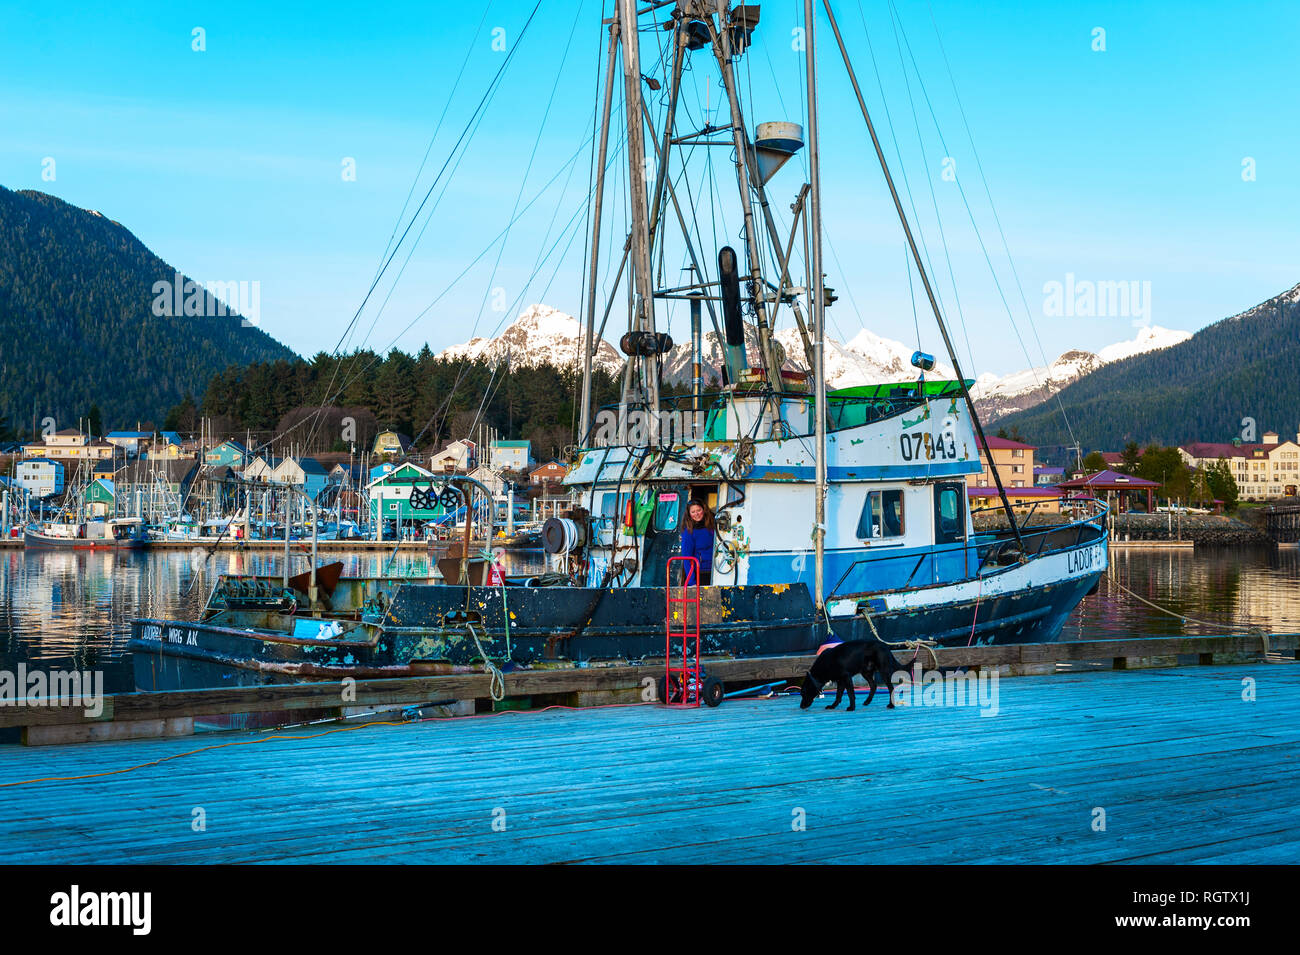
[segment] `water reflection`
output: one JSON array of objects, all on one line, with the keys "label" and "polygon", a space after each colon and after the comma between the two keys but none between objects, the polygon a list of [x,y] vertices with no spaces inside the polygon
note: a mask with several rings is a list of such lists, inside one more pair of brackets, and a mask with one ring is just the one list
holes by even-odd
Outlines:
[{"label": "water reflection", "polygon": [[[1231,632],[1238,626],[1261,627],[1271,632],[1300,632],[1300,548],[1285,546],[1276,549],[1191,549],[1111,549],[1111,569],[1096,595],[1085,600],[1063,627],[1061,640],[1106,639],[1136,636],[1202,635]],[[1126,593],[1124,588],[1182,617],[1159,612]]]},{"label": "water reflection", "polygon": [[[162,551],[141,553],[24,551],[8,549],[0,554],[0,666],[8,670],[21,661],[47,669],[102,668],[109,692],[134,688],[126,648],[131,617],[192,619],[199,613],[219,573],[281,574],[282,554],[267,552]],[[1113,549],[1111,579],[1104,579],[1097,594],[1085,600],[1064,627],[1061,640],[1223,633],[1220,624],[1259,626],[1275,632],[1300,632],[1300,550],[1292,546],[1271,550],[1216,551]],[[431,576],[431,559],[425,551],[375,552],[322,556],[322,560],[343,560],[345,575],[384,574],[421,579]],[[506,567],[512,574],[542,570],[542,554],[527,552],[509,554]],[[1149,600],[1206,624],[1162,614],[1121,591],[1121,584]],[[291,573],[308,569],[307,556],[292,557]]]}]

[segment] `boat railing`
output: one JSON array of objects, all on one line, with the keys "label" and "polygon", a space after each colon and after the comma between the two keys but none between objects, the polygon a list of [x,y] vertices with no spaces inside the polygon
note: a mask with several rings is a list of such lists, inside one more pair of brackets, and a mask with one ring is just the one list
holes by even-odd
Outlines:
[{"label": "boat railing", "polygon": [[[1054,498],[1044,498],[1031,502],[1025,501],[1015,502],[1010,505],[1015,510],[1029,506],[1029,511],[1019,526],[1023,529],[1028,526],[1035,512],[1040,505],[1056,503],[1061,513],[1067,514],[1072,520],[1068,522],[1097,523],[1104,521],[1110,506],[1100,499],[1087,497],[1071,497],[1062,495]],[[1006,513],[1004,505],[997,504],[969,510],[971,517],[981,514],[994,512]],[[1009,495],[1014,496],[1015,490],[1010,490]],[[1058,524],[1049,526],[1063,526]]]},{"label": "boat railing", "polygon": [[[1021,558],[1030,559],[1082,546],[1087,527],[1091,526],[1104,532],[1104,520],[1109,508],[1103,501],[1089,499],[1067,499],[1070,503],[1084,509],[1087,513],[1061,524],[1046,524],[1033,527],[1021,525],[1020,544],[1007,531],[991,539],[980,540],[982,535],[974,532],[958,545],[936,547],[917,552],[862,557],[852,562],[841,575],[827,596],[826,600],[855,595],[838,593],[857,567],[867,564],[878,566],[889,561],[908,561],[914,564],[901,587],[891,589],[904,590],[910,587],[927,559],[936,555],[960,552],[968,556],[973,549],[979,561],[971,580],[979,577],[990,564],[999,567],[1020,562]],[[984,508],[971,511],[972,516],[977,512],[1002,508]],[[969,559],[962,566],[969,566]]]}]

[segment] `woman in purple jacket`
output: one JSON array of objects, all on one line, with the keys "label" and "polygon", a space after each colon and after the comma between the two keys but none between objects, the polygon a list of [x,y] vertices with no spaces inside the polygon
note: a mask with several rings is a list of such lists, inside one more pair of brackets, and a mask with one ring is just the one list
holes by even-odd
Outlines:
[{"label": "woman in purple jacket", "polygon": [[[688,513],[681,532],[681,557],[696,557],[700,570],[700,586],[711,585],[711,566],[714,547],[714,521],[713,516],[704,504],[697,500],[692,500],[688,507]],[[695,584],[693,568],[687,565],[685,585]]]}]

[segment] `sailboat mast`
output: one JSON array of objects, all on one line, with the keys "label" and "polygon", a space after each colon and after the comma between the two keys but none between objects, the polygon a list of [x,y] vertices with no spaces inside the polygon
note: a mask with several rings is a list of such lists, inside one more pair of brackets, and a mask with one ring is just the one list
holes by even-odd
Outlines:
[{"label": "sailboat mast", "polygon": [[605,177],[614,77],[619,39],[619,23],[616,17],[609,27],[610,38],[607,54],[602,121],[595,172],[596,177],[593,201],[592,235],[584,349],[583,377],[579,440],[583,441],[591,429],[592,367],[596,339],[595,313],[598,277],[598,267]]},{"label": "sailboat mast", "polygon": [[811,307],[814,331],[815,427],[816,479],[814,536],[815,552],[815,601],[818,612],[824,612],[824,563],[827,479],[826,454],[827,391],[824,370],[824,329],[825,323],[824,278],[822,264],[822,236],[818,125],[816,92],[814,0],[804,0],[805,54],[807,77],[807,109],[810,187],[809,193],[811,270],[810,290],[812,295]]}]

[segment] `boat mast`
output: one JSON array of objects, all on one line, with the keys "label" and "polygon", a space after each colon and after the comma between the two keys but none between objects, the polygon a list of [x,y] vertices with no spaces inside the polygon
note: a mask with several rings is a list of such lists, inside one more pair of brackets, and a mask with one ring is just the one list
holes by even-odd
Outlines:
[{"label": "boat mast", "polygon": [[991,471],[1012,531],[1023,554],[1024,544],[1020,530],[986,440],[981,423],[959,364],[956,353],[916,244],[857,80],[856,74],[851,63],[829,0],[822,0],[842,58],[852,85],[909,246],[956,375],[958,383],[974,425],[980,446],[987,454]]},{"label": "boat mast", "polygon": [[588,286],[580,425],[578,440],[583,442],[591,427],[592,366],[596,335],[595,322],[595,308],[598,279],[598,266],[606,164],[615,67],[619,40],[619,21],[616,16],[609,26],[609,42],[605,77],[603,110],[598,152],[596,160],[590,267]]},{"label": "boat mast", "polygon": [[[653,283],[649,244],[649,220],[646,175],[646,160],[641,89],[642,78],[639,55],[639,38],[636,0],[619,0],[618,14],[624,65],[627,148],[631,202],[631,242],[634,288],[632,326],[642,332],[646,340],[653,340],[655,329],[653,306]],[[645,355],[642,368],[644,393],[650,433],[658,435],[659,385],[659,357],[654,353]],[[629,355],[629,370],[635,358]]]},{"label": "boat mast", "polygon": [[814,332],[815,424],[816,481],[814,538],[815,548],[815,604],[819,614],[824,612],[824,561],[827,481],[826,446],[827,397],[824,370],[824,330],[825,323],[824,278],[822,264],[822,236],[815,56],[815,17],[813,0],[805,0],[804,7],[807,90],[808,133],[810,188],[809,195],[811,263],[811,281],[809,285]]},{"label": "boat mast", "polygon": [[717,0],[717,28],[713,30],[712,44],[728,99],[735,154],[736,172],[743,213],[746,258],[749,269],[750,295],[758,330],[761,363],[766,369],[770,386],[776,393],[781,391],[780,365],[777,361],[769,324],[767,319],[760,262],[758,257],[759,239],[755,223],[747,158],[749,151],[744,116],[741,110],[734,72],[734,53],[732,43],[734,21],[728,9],[729,0]]}]

